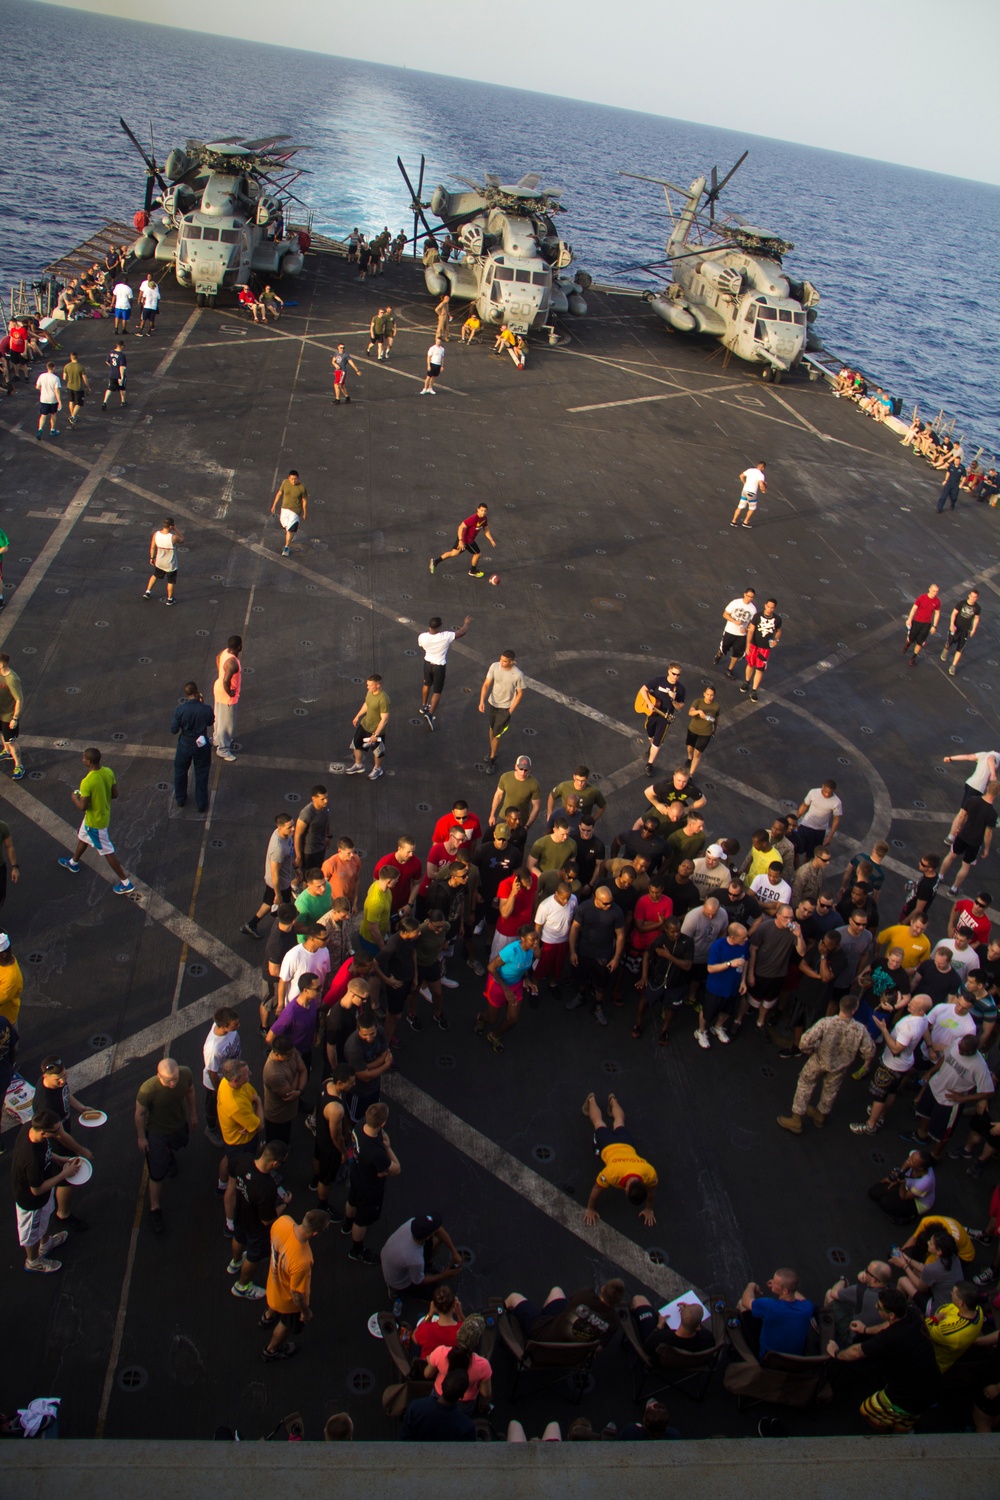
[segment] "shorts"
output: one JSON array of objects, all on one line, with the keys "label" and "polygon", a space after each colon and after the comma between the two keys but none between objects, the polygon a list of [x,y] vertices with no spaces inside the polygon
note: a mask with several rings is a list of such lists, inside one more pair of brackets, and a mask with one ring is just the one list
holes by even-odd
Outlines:
[{"label": "shorts", "polygon": [[871,1097],[881,1102],[885,1102],[899,1091],[904,1081],[909,1075],[912,1070],[895,1072],[878,1063],[869,1086],[869,1092]]},{"label": "shorts", "polygon": [[966,843],[960,838],[956,836],[953,841],[952,848],[953,852],[961,858],[962,862],[971,865],[977,862],[982,846],[973,846]]},{"label": "shorts", "polygon": [[147,1135],[146,1156],[150,1180],[156,1182],[161,1182],[166,1177],[173,1162],[175,1152],[188,1144],[189,1130],[187,1125],[167,1136],[157,1135]]},{"label": "shorts", "polygon": [[686,1003],[688,991],[687,985],[680,987],[675,987],[668,989],[647,985],[644,995],[647,1001],[652,1005],[660,1005],[664,1011],[668,1009],[679,1008]]},{"label": "shorts", "polygon": [[488,705],[489,725],[490,731],[494,738],[500,738],[506,731],[509,726],[511,716],[509,708],[501,708],[492,704]]},{"label": "shorts", "polygon": [[711,735],[699,735],[689,730],[686,736],[686,747],[704,753],[713,736]]},{"label": "shorts", "polygon": [[171,583],[175,582],[177,578],[177,569],[168,571],[160,568],[154,564],[152,567],[152,573],[155,578]]},{"label": "shorts", "polygon": [[925,643],[928,639],[931,627],[931,622],[915,622],[909,627],[908,640],[911,645]]},{"label": "shorts", "polygon": [[334,1185],[343,1163],[340,1154],[335,1151],[325,1151],[316,1153],[318,1168],[316,1175],[317,1181],[327,1187]]},{"label": "shorts", "polygon": [[427,378],[434,380],[440,375],[442,367],[437,364],[429,363],[427,370]]},{"label": "shorts", "polygon": [[275,1320],[280,1321],[289,1334],[296,1335],[301,1333],[304,1326],[301,1316],[298,1312],[284,1312],[271,1308],[268,1303],[268,1310],[273,1316]]},{"label": "shorts", "polygon": [[292,1121],[270,1121],[265,1116],[264,1135],[265,1144],[275,1140],[279,1140],[290,1146]]},{"label": "shorts", "polygon": [[218,1119],[217,1094],[215,1089],[204,1088],[204,1101],[206,1129],[218,1132]]},{"label": "shorts", "polygon": [[611,988],[612,978],[606,963],[592,956],[580,955],[576,973],[580,991],[584,991],[590,984],[593,988],[595,999],[598,1003]]},{"label": "shorts", "polygon": [[[509,1003],[501,985],[494,976],[489,975],[483,994],[491,1008],[500,1010],[506,1007]],[[515,996],[513,1004],[521,1004],[523,1000],[523,981],[519,981],[515,984],[507,986]]]},{"label": "shorts", "polygon": [[738,635],[731,632],[725,631],[721,640],[719,650],[722,655],[731,654],[734,660],[739,660],[744,656],[747,644],[745,635]]},{"label": "shorts", "polygon": [[104,855],[114,854],[115,850],[109,836],[107,828],[92,828],[87,826],[85,822],[81,822],[78,834],[79,839],[94,848],[99,854]]},{"label": "shorts", "polygon": [[918,1118],[927,1122],[929,1138],[936,1143],[943,1141],[957,1121],[962,1106],[958,1104],[940,1104],[927,1087],[914,1105],[914,1111]]},{"label": "shorts", "polygon": [[46,1238],[50,1221],[56,1205],[55,1191],[51,1190],[47,1201],[38,1208],[25,1209],[18,1205],[16,1209],[18,1236],[18,1242],[22,1249],[38,1245]]},{"label": "shorts", "polygon": [[402,1014],[411,991],[405,982],[397,989],[387,985],[382,992],[386,1010],[390,1015],[397,1016]]},{"label": "shorts", "polygon": [[363,937],[359,933],[355,940],[359,950],[366,958],[375,959],[380,951],[377,944]]},{"label": "shorts", "polygon": [[232,1240],[243,1248],[244,1258],[253,1264],[268,1260],[270,1253],[270,1240],[268,1231],[259,1225],[249,1230],[243,1227],[237,1221]]},{"label": "shorts", "polygon": [[767,669],[770,651],[770,647],[761,647],[751,642],[746,649],[746,662],[751,668],[762,672]]},{"label": "shorts", "polygon": [[798,846],[806,861],[811,858],[815,850],[827,836],[827,829],[817,829],[806,826],[800,823],[795,832]]},{"label": "shorts", "polygon": [[58,410],[58,403],[40,402],[39,408],[40,412],[43,416],[50,416],[55,414]]},{"label": "shorts", "polygon": [[622,960],[622,968],[630,975],[637,976],[641,973],[644,950],[640,949],[627,949]]},{"label": "shorts", "polygon": [[17,740],[19,735],[20,723],[20,719],[15,729],[10,722],[0,722],[0,737],[5,742],[11,742]]},{"label": "shorts", "polygon": [[757,495],[741,494],[736,511],[742,510],[746,506],[749,515],[753,513],[757,507],[758,502]]},{"label": "shorts", "polygon": [[356,1204],[352,1196],[353,1186],[348,1191],[346,1203],[355,1209],[354,1223],[360,1227],[367,1228],[377,1223],[381,1215],[384,1199],[382,1195],[376,1198],[361,1198]]},{"label": "shorts", "polygon": [[340,386],[344,384],[346,377],[346,371],[337,369],[334,373],[334,386]]},{"label": "shorts", "polygon": [[671,725],[673,717],[672,713],[657,712],[648,716],[645,721],[645,733],[654,746],[659,747]]},{"label": "shorts", "polygon": [[787,985],[787,974],[775,977],[765,976],[757,976],[753,982],[748,988],[752,998],[766,1004],[773,1004]]},{"label": "shorts", "polygon": [[825,1017],[829,1001],[826,996],[804,996],[797,991],[784,1016],[786,1024],[793,1027],[800,1026],[807,1029]]},{"label": "shorts", "polygon": [[76,406],[81,406],[84,404],[86,393],[83,387],[77,389],[73,388],[68,389],[67,394],[68,404]]},{"label": "shorts", "polygon": [[116,305],[114,309],[114,315],[115,319],[127,322],[130,318],[132,308],[128,307],[121,308]]},{"label": "shorts", "polygon": [[625,1125],[613,1128],[602,1124],[594,1133],[594,1143],[595,1149],[599,1154],[612,1145],[622,1145],[631,1147],[635,1150],[635,1142]]},{"label": "shorts", "polygon": [[446,663],[433,663],[425,659],[423,674],[423,684],[439,696],[443,690],[446,674]]},{"label": "shorts", "polygon": [[286,531],[293,532],[297,531],[302,518],[298,513],[283,507],[279,512],[279,520],[280,524]]},{"label": "shorts", "polygon": [[706,989],[701,999],[701,1010],[704,1021],[711,1026],[721,1014],[729,1015],[738,1003],[739,995],[727,996],[720,995]]},{"label": "shorts", "polygon": [[143,306],[141,310],[141,320],[153,324],[159,310],[158,306],[154,307]]},{"label": "shorts", "polygon": [[964,650],[969,638],[968,634],[958,631],[952,631],[948,637],[948,645],[959,652]]},{"label": "shorts", "polygon": [[568,939],[558,943],[548,943],[543,940],[534,970],[536,980],[548,976],[550,984],[560,982],[568,953]]},{"label": "shorts", "polygon": [[480,555],[481,549],[476,538],[470,541],[464,541],[456,534],[454,550],[468,552],[476,556]]},{"label": "shorts", "polygon": [[126,381],[124,375],[120,378],[113,375],[109,375],[107,385],[107,391],[125,391]]},{"label": "shorts", "polygon": [[[264,884],[261,904],[267,903],[272,907],[276,904],[293,904],[293,895],[290,888],[283,888],[280,892],[280,901],[273,888],[266,884]],[[307,862],[303,868],[313,868]],[[322,859],[317,859],[317,864],[322,864]]]},{"label": "shorts", "polygon": [[557,1297],[548,1302],[545,1306],[541,1307],[527,1299],[519,1303],[511,1310],[513,1316],[519,1323],[526,1337],[530,1338],[533,1327],[558,1315],[565,1310],[569,1299],[565,1297]]},{"label": "shorts", "polygon": [[385,753],[385,744],[384,737],[380,736],[370,745],[366,747],[365,742],[371,738],[371,732],[365,729],[360,724],[355,727],[352,743],[355,750],[362,750],[368,747],[372,749],[376,757],[382,757]]},{"label": "shorts", "polygon": [[418,980],[421,985],[437,983],[441,980],[443,969],[440,959],[429,965],[417,965]]}]

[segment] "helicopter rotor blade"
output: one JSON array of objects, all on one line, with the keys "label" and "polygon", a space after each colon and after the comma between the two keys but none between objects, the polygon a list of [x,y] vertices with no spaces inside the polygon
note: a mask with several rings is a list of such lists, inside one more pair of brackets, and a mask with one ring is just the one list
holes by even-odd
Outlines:
[{"label": "helicopter rotor blade", "polygon": [[719,189],[718,186],[718,175],[717,168],[714,164],[711,170],[711,188],[708,194],[709,213],[710,217],[710,223],[714,224],[715,214],[715,204]]},{"label": "helicopter rotor blade", "polygon": [[[718,196],[745,160],[749,154],[749,150],[745,150],[738,160],[718,185],[717,189],[713,184],[713,192]],[[715,169],[713,169],[713,180],[715,173]]]},{"label": "helicopter rotor blade", "polygon": [[423,206],[418,194],[414,190],[400,156],[397,156],[397,165],[411,194],[411,205],[414,211],[415,223],[418,218],[423,223],[428,235],[433,237],[433,232],[423,212]]},{"label": "helicopter rotor blade", "polygon": [[618,175],[652,183],[669,189],[684,196],[688,196],[688,190],[666,180],[646,175],[629,172],[619,169]]},{"label": "helicopter rotor blade", "polygon": [[121,116],[119,122],[124,132],[144,161],[150,179],[154,179],[164,193],[168,190],[168,185],[158,170],[155,159],[148,155],[143,147]]},{"label": "helicopter rotor blade", "polygon": [[[417,197],[419,201],[422,197],[422,193],[426,161],[424,154],[422,152],[420,162],[420,170],[418,178],[418,186]],[[414,213],[414,232],[413,236],[414,244],[417,242],[418,226],[418,215],[415,208]]]}]

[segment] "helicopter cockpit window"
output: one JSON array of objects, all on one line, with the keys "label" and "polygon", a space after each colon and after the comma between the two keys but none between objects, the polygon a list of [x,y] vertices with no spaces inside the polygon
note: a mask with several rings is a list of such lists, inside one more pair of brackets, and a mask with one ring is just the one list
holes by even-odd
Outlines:
[{"label": "helicopter cockpit window", "polygon": [[761,305],[758,309],[758,316],[763,319],[772,321],[777,320],[777,310],[771,307]]},{"label": "helicopter cockpit window", "polygon": [[745,321],[753,321],[756,315],[757,309],[757,305],[752,302],[748,308],[747,308],[745,316]]},{"label": "helicopter cockpit window", "polygon": [[222,243],[235,244],[239,243],[240,236],[238,230],[222,230],[220,236]]},{"label": "helicopter cockpit window", "polygon": [[531,280],[531,274],[529,271],[521,269],[517,269],[515,273],[515,278],[517,282],[530,284]]},{"label": "helicopter cockpit window", "polygon": [[533,272],[530,277],[534,285],[545,286],[549,284],[550,276],[548,272]]},{"label": "helicopter cockpit window", "polygon": [[793,315],[793,320],[795,324],[802,326],[806,325],[806,314],[803,312],[795,312]]},{"label": "helicopter cockpit window", "polygon": [[201,226],[195,225],[184,225],[182,233],[182,238],[192,240],[200,239],[202,235],[202,231]]},{"label": "helicopter cockpit window", "polygon": [[791,309],[782,308],[778,310],[779,320],[785,322],[793,322],[793,315]]},{"label": "helicopter cockpit window", "polygon": [[218,241],[220,237],[220,232],[217,228],[211,227],[204,227],[202,237],[204,240],[213,241]]},{"label": "helicopter cockpit window", "polygon": [[496,280],[513,281],[515,276],[514,269],[509,267],[496,266]]}]

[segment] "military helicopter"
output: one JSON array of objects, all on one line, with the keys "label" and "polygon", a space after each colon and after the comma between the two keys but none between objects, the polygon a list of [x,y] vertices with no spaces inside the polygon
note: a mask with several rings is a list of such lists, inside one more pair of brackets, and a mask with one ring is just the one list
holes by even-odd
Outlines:
[{"label": "military helicopter", "polygon": [[[289,165],[299,146],[283,144],[291,138],[279,135],[248,141],[236,136],[210,142],[188,140],[184,149],[172,149],[160,170],[154,156],[147,153],[123,119],[120,125],[147,165],[147,180],[144,209],[134,217],[140,235],[133,248],[136,256],[173,264],[179,285],[195,289],[199,305],[213,305],[220,290],[245,285],[252,271],[268,276],[299,275],[303,266],[303,236],[286,230],[285,216],[291,185],[303,172]],[[160,188],[159,210],[154,210],[155,187]]]},{"label": "military helicopter", "polygon": [[[530,172],[513,185],[505,185],[501,177],[486,173],[483,184],[457,177],[470,191],[450,191],[440,184],[426,203],[422,199],[425,160],[422,156],[417,189],[413,188],[400,157],[396,160],[411,195],[415,242],[418,238],[418,220],[425,230],[425,282],[429,292],[473,302],[484,324],[506,324],[513,332],[524,335],[531,330],[549,329],[551,342],[559,341],[550,321],[552,314],[569,312],[581,316],[587,311],[584,294],[592,283],[588,273],[562,274],[573,260],[573,250],[558,234],[552,216],[564,211],[559,201],[562,189],[540,187],[541,177]],[[436,252],[436,235],[423,211],[428,208],[457,242],[461,259],[442,259]]]},{"label": "military helicopter", "polygon": [[[731,355],[763,366],[762,379],[776,382],[798,365],[805,350],[823,347],[811,328],[820,296],[810,282],[790,279],[782,270],[782,258],[795,246],[771,231],[747,223],[735,213],[716,223],[715,207],[722,191],[749,154],[745,152],[721,181],[714,166],[710,178],[697,177],[686,190],[664,180],[626,171],[619,174],[662,186],[674,227],[666,243],[667,262],[673,279],[662,291],[645,293],[655,313],[677,331],[702,333],[717,337]],[[683,210],[675,217],[669,194],[672,190],[685,200]],[[708,208],[708,221],[698,217]]]}]

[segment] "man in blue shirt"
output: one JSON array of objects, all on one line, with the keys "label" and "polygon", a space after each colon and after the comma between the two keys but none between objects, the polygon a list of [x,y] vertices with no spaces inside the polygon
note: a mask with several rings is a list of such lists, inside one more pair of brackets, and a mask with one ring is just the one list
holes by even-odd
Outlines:
[{"label": "man in blue shirt", "polygon": [[701,1047],[710,1048],[708,1027],[720,1043],[727,1044],[730,1039],[725,1029],[725,1022],[738,1006],[738,996],[746,992],[745,974],[749,951],[748,933],[746,927],[737,922],[731,922],[725,934],[716,939],[710,946],[707,959],[707,975],[704,994],[699,1007],[699,1019],[695,1037]]},{"label": "man in blue shirt", "polygon": [[[477,1015],[475,1029],[477,1035],[485,1034],[493,1050],[499,1054],[505,1050],[499,1036],[511,1029],[519,1019],[524,989],[536,995],[538,986],[526,978],[535,963],[539,942],[533,923],[525,923],[519,930],[517,939],[505,945],[489,963],[485,990],[486,1008]],[[499,1019],[505,1007],[507,1012]]]},{"label": "man in blue shirt", "polygon": [[208,808],[208,786],[212,747],[211,732],[214,721],[214,710],[204,702],[195,682],[191,680],[184,685],[185,700],[175,709],[170,728],[171,733],[179,736],[174,761],[174,798],[178,807],[184,807],[187,800],[189,767],[194,764],[195,796],[198,813],[205,814]]},{"label": "man in blue shirt", "polygon": [[799,1294],[799,1274],[790,1268],[779,1268],[766,1284],[771,1296],[765,1296],[757,1283],[749,1283],[736,1307],[743,1314],[744,1329],[752,1343],[759,1335],[759,1354],[762,1359],[767,1352],[804,1356],[812,1320],[816,1310],[813,1304]]},{"label": "man in blue shirt", "polygon": [[433,1394],[411,1402],[404,1415],[400,1435],[402,1441],[475,1441],[476,1431],[473,1421],[459,1406],[467,1391],[469,1382],[468,1371],[456,1368],[445,1373],[440,1395]]}]

